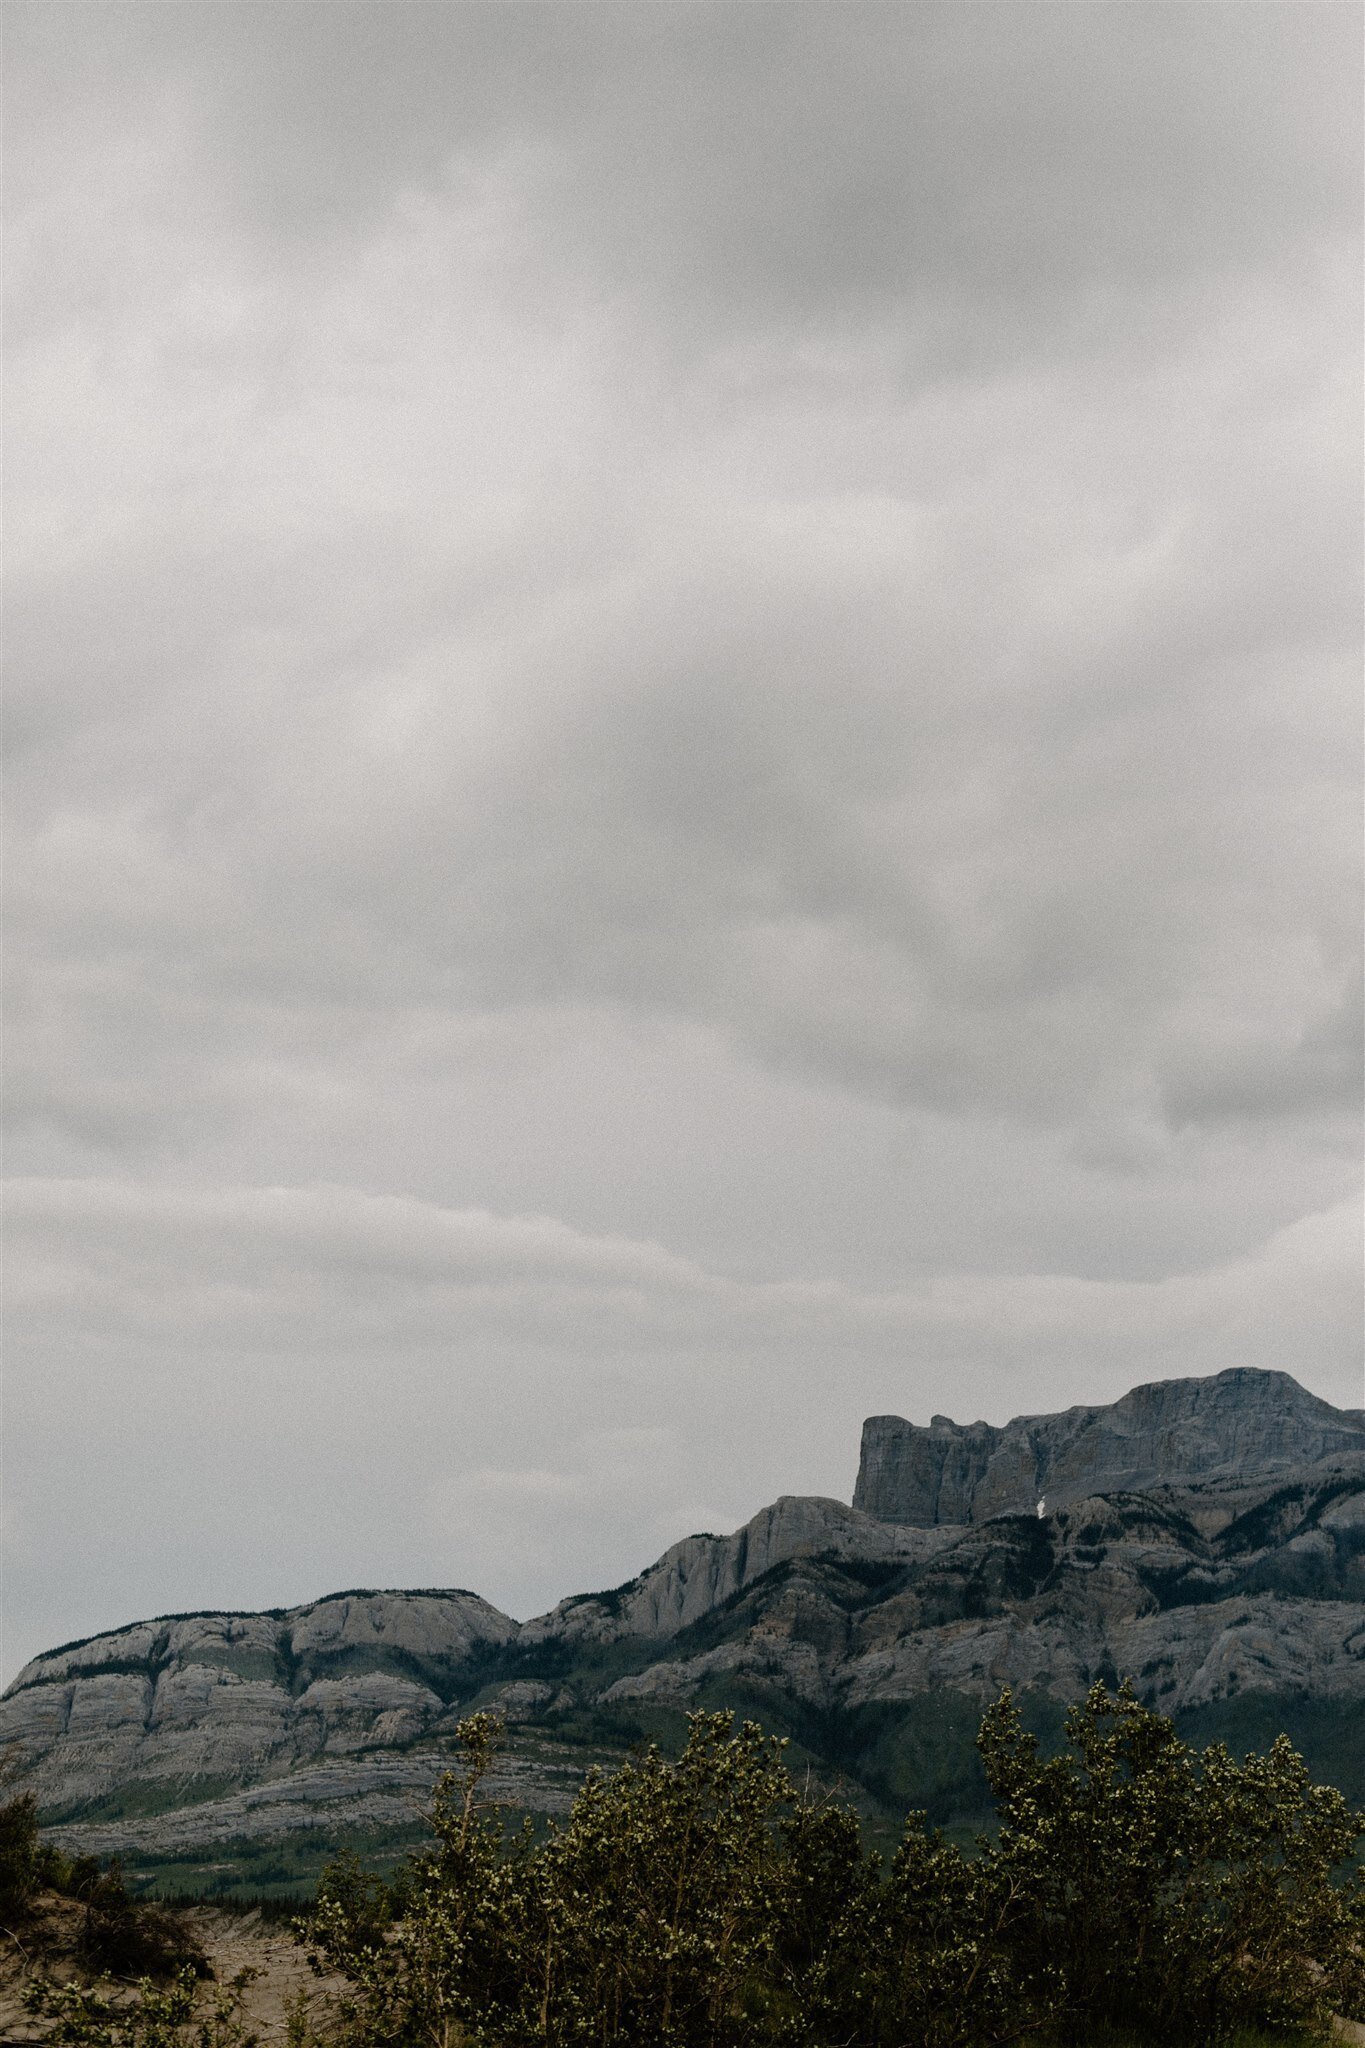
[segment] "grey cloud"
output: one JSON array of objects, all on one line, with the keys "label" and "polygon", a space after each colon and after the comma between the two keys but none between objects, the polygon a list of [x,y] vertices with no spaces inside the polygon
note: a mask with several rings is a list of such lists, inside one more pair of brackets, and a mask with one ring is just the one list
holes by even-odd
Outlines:
[{"label": "grey cloud", "polygon": [[[861,1290],[829,1276],[745,1282],[711,1271],[652,1242],[585,1233],[549,1216],[503,1216],[341,1188],[190,1188],[122,1182],[13,1180],[7,1196],[14,1315],[70,1330],[137,1330],[154,1342],[174,1341],[198,1317],[204,1336],[229,1340],[238,1321],[275,1327],[270,1300],[305,1294],[310,1335],[290,1327],[273,1340],[282,1348],[334,1350],[343,1327],[367,1344],[423,1320],[437,1337],[471,1323],[451,1313],[451,1294],[466,1292],[473,1318],[505,1330],[495,1293],[516,1296],[528,1310],[548,1296],[547,1324],[562,1340],[569,1332],[560,1296],[574,1290],[588,1307],[585,1349],[600,1348],[604,1323],[620,1318],[623,1356],[692,1340],[697,1320],[731,1325],[753,1343],[781,1352],[795,1335],[842,1347],[853,1337],[910,1355],[926,1346],[1044,1340],[1054,1347],[1129,1344],[1135,1357],[1105,1369],[1121,1375],[1153,1340],[1180,1349],[1226,1343],[1231,1314],[1237,1344],[1263,1347],[1243,1363],[1269,1364],[1301,1317],[1311,1333],[1330,1325],[1354,1277],[1358,1204],[1347,1202],[1290,1226],[1247,1255],[1208,1270],[1151,1281],[1085,1280],[1069,1275],[934,1271],[892,1291]],[[1353,1362],[1328,1348],[1317,1371],[1331,1381]],[[1305,1277],[1324,1298],[1314,1310]],[[204,1299],[217,1305],[205,1323]]]},{"label": "grey cloud", "polygon": [[1359,963],[1351,964],[1339,996],[1309,1020],[1295,1038],[1277,1040],[1262,1035],[1240,1043],[1204,1044],[1182,1061],[1177,1052],[1163,1078],[1163,1095],[1168,1115],[1177,1122],[1216,1118],[1230,1120],[1273,1116],[1320,1115],[1328,1119],[1343,1112],[1350,1118],[1360,1100],[1365,1077],[1365,1020]]},{"label": "grey cloud", "polygon": [[[468,1576],[520,1607],[635,1568],[648,1547],[796,1485],[840,1489],[863,1407],[1042,1408],[1161,1373],[1265,1361],[1356,1400],[1358,1250],[1347,1222],[1359,1159],[1360,610],[1358,38],[1350,11],[1329,7],[255,7],[7,8],[8,1141],[28,1294],[15,1382],[32,1615],[58,1612],[83,1582],[44,1505],[98,1468],[119,1558],[54,1637],[147,1607],[304,1596],[331,1581]],[[388,1526],[426,1447],[420,1528]],[[556,1516],[575,1532],[568,1576],[546,1584]]]},{"label": "grey cloud", "polygon": [[[197,651],[174,638],[154,666],[165,682],[132,683],[132,719],[65,767],[67,796],[89,778],[88,810],[51,820],[37,849],[54,920],[86,914],[85,944],[145,947],[163,975],[183,956],[206,989],[328,999],[339,983],[363,1003],[438,999],[476,1007],[566,997],[684,1007],[863,1088],[953,1106],[1009,1102],[1070,1119],[1149,1074],[1192,983],[1226,939],[1208,905],[1254,932],[1264,975],[1240,1000],[1277,1003],[1305,889],[1323,920],[1350,862],[1352,808],[1341,766],[1302,744],[1341,718],[1284,694],[1306,536],[1260,569],[1289,598],[1253,689],[1266,708],[1247,723],[1248,682],[1231,666],[1247,633],[1246,510],[1235,538],[1151,535],[1126,552],[1016,512],[1010,487],[1030,454],[1046,491],[1094,493],[1098,518],[1111,516],[1088,452],[1049,446],[1046,418],[987,466],[999,492],[986,511],[945,484],[940,500],[790,498],[751,474],[727,512],[685,472],[640,494],[637,531],[568,566],[525,545],[520,613],[491,637],[483,617],[423,596],[438,571],[430,553],[397,588],[429,616],[403,622],[369,580],[326,609],[337,580],[320,531],[288,635],[231,627],[227,667],[215,626]],[[1324,867],[1285,869],[1282,832],[1306,802],[1322,807]],[[1204,467],[1171,451],[1172,483],[1207,489]],[[1151,417],[1142,410],[1115,439],[1127,461]],[[1310,1013],[1337,965],[1302,983]],[[195,711],[182,727],[171,705],[189,688]],[[1299,756],[1282,752],[1286,712]],[[177,601],[193,608],[194,565]],[[727,475],[723,431],[712,460]]]},{"label": "grey cloud", "polygon": [[1142,294],[1208,278],[1209,265],[1259,264],[1289,236],[1352,234],[1360,51],[1346,7],[1047,9],[813,5],[791,10],[600,4],[589,13],[491,5],[280,9],[247,1],[203,16],[130,4],[88,25],[70,8],[18,9],[13,38],[46,69],[67,68],[89,96],[134,116],[147,105],[150,81],[168,80],[193,106],[216,189],[233,189],[251,227],[296,238],[373,223],[405,186],[435,186],[491,153],[522,161],[527,202],[566,255],[618,289],[665,289],[682,318],[802,321],[913,306],[928,329],[948,327],[955,358],[980,364],[1000,347],[999,322],[1038,347],[1110,320]]},{"label": "grey cloud", "polygon": [[[8,1403],[14,1465],[7,1503],[24,1580],[50,1602],[53,1584],[76,1572],[78,1619],[228,1598],[272,1604],[355,1579],[474,1584],[517,1612],[542,1608],[571,1588],[616,1581],[691,1527],[733,1523],[782,1489],[847,1493],[862,1413],[889,1405],[923,1418],[955,1388],[994,1420],[1037,1403],[1112,1397],[1140,1376],[1247,1363],[1290,1368],[1331,1399],[1351,1400],[1357,1361],[1358,1204],[1304,1219],[1226,1265],[1145,1283],[939,1270],[887,1292],[827,1278],[740,1282],[642,1243],[596,1237],[547,1218],[500,1217],[340,1189],[172,1188],[156,1184],[17,1181],[8,1200],[11,1379]],[[70,1455],[73,1403],[98,1452],[52,1522],[41,1477]],[[19,1659],[42,1626],[26,1592],[11,1614],[7,1654]]]}]

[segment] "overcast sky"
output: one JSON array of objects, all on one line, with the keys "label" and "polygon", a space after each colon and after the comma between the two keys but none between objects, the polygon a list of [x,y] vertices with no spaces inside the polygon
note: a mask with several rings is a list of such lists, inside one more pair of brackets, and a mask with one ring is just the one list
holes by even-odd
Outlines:
[{"label": "overcast sky", "polygon": [[1231,1365],[1283,1367],[1338,1404],[1361,1393],[1360,16],[1354,4],[972,4],[7,4],[8,1148],[6,1678],[39,1647],[163,1610],[288,1604],[350,1585],[470,1585],[519,1616],[630,1574],[685,1532],[734,1526],[782,1491],[850,1495],[867,1412],[1000,1420]]}]

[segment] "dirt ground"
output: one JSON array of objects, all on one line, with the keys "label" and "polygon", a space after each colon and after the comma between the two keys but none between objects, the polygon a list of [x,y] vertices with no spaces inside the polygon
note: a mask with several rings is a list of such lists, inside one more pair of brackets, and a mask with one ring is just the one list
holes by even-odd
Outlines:
[{"label": "dirt ground", "polygon": [[[306,1954],[283,1925],[263,1924],[258,1914],[238,1915],[211,1908],[194,1908],[179,1915],[209,1959],[217,1984],[226,1985],[243,1969],[255,1973],[243,1996],[243,2021],[271,2048],[285,2041],[287,2013],[302,1993],[315,2024],[323,2020],[338,1982],[319,1979],[308,1967]],[[73,1960],[83,1909],[78,1903],[46,1893],[21,1928],[0,1930],[0,2048],[43,2040],[48,2023],[29,2017],[20,2001],[24,1985],[36,1975],[58,1982],[89,1979]],[[104,1979],[103,1989],[116,1993],[121,1987]]]},{"label": "dirt ground", "polygon": [[284,2042],[287,2011],[304,1995],[314,2024],[323,2019],[340,1980],[322,1980],[309,1968],[306,1952],[293,1938],[287,1926],[262,1923],[258,1915],[237,1915],[203,1908],[184,1915],[209,1958],[217,1983],[226,1984],[243,1969],[258,1973],[244,1991],[243,2018],[264,2043]]}]

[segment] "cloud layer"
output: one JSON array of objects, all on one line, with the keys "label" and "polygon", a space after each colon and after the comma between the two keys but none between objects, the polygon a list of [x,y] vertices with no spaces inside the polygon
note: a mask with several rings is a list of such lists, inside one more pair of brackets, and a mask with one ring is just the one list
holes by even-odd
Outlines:
[{"label": "cloud layer", "polygon": [[76,1411],[91,1453],[79,1495],[64,1501],[59,1528],[17,1527],[17,1550],[40,1579],[58,1584],[82,1567],[109,1599],[129,1582],[128,1558],[150,1548],[178,1599],[224,1599],[266,1529],[290,1531],[277,1571],[288,1597],[304,1597],[317,1573],[413,1581],[440,1554],[450,1576],[525,1614],[564,1576],[566,1549],[588,1583],[617,1579],[694,1526],[732,1525],[778,1491],[850,1492],[861,1417],[891,1390],[918,1413],[958,1388],[997,1415],[1019,1403],[1115,1398],[1138,1380],[1247,1364],[1293,1370],[1336,1393],[1359,1326],[1359,1215],[1354,1203],[1298,1221],[1249,1254],[1202,1272],[1143,1281],[937,1270],[885,1291],[834,1280],[737,1280],[647,1242],[587,1234],[546,1216],[506,1217],[346,1189],[177,1188],[120,1181],[24,1181],[11,1186],[9,1337],[42,1380],[12,1405],[40,1465],[60,1466]]},{"label": "cloud layer", "polygon": [[[1005,1414],[1226,1363],[1288,1364],[1323,1393],[1359,1401],[1358,1256],[1342,1208],[1359,1182],[1359,38],[1334,7],[10,8],[6,246],[11,1170],[22,1349],[12,1333],[13,1586],[49,1551],[61,1501],[107,1468],[100,1433],[136,1414],[96,1492],[120,1530],[121,1580],[17,1592],[10,1657],[143,1606],[273,1598],[348,1577],[476,1578],[541,1606],[689,1516],[747,1512],[768,1492],[847,1485],[859,1413],[870,1406]],[[467,1417],[468,1442],[402,1543],[391,1538],[419,1416]],[[216,1531],[171,1567],[146,1462]],[[345,1359],[345,1421],[332,1415],[328,1360]]]}]

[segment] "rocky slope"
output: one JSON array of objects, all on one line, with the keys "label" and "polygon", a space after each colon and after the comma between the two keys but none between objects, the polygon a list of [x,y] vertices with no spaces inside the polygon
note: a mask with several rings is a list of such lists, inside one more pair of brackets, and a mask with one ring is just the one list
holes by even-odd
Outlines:
[{"label": "rocky slope", "polygon": [[816,1759],[848,1773],[874,1806],[971,1804],[975,1715],[1004,1682],[1029,1695],[1040,1723],[1097,1677],[1131,1676],[1144,1695],[1201,1734],[1261,1739],[1286,1724],[1324,1775],[1365,1781],[1365,1417],[1318,1402],[1282,1374],[1233,1373],[1139,1389],[1113,1406],[989,1427],[869,1423],[856,1506],[810,1498],[782,1498],[733,1535],[689,1537],[625,1587],[575,1598],[521,1626],[469,1592],[351,1593],[271,1615],[195,1615],[139,1624],[35,1659],[0,1700],[0,1742],[69,1847],[156,1858],[350,1831],[413,1828],[415,1800],[446,1760],[455,1721],[476,1705],[502,1712],[515,1736],[498,1790],[526,1810],[562,1808],[589,1755],[610,1755],[693,1704],[733,1704],[793,1733]]},{"label": "rocky slope", "polygon": [[362,1750],[402,1747],[440,1722],[448,1684],[519,1633],[516,1623],[471,1593],[346,1593],[294,1610],[260,1614],[199,1614],[143,1623],[49,1653],[21,1670],[0,1704],[0,1740],[18,1741],[29,1759],[24,1782],[46,1806],[82,1805],[130,1782],[239,1785],[277,1777],[309,1759],[353,1757]]}]

